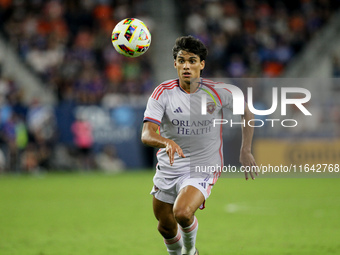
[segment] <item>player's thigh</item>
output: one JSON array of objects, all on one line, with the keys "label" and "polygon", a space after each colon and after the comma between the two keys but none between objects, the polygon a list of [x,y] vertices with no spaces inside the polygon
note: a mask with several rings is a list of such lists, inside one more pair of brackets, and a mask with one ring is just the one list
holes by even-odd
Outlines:
[{"label": "player's thigh", "polygon": [[174,210],[175,214],[182,214],[182,216],[184,216],[191,217],[196,211],[204,202],[205,198],[201,191],[195,187],[190,185],[189,185],[181,189],[177,198],[174,205]]},{"label": "player's thigh", "polygon": [[171,226],[172,225],[177,225],[176,221],[173,214],[173,204],[166,203],[159,200],[153,196],[153,208],[154,214],[157,220],[161,222],[162,224]]}]

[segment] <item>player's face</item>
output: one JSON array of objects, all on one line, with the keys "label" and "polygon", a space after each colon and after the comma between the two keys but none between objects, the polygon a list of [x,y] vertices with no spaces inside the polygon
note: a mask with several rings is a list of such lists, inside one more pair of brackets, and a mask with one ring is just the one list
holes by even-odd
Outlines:
[{"label": "player's face", "polygon": [[200,57],[196,54],[181,50],[181,51],[178,52],[177,57],[174,63],[174,65],[177,70],[178,75],[180,82],[182,86],[189,86],[191,81],[199,78],[201,70],[203,70],[205,65],[205,61],[204,60],[200,61]]}]

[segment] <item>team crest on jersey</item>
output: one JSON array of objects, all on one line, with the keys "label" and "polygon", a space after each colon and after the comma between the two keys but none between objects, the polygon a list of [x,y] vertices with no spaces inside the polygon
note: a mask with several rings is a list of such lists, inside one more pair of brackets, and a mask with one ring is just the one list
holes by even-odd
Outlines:
[{"label": "team crest on jersey", "polygon": [[215,111],[216,107],[216,106],[214,102],[208,102],[207,105],[207,111],[210,115],[211,114]]}]

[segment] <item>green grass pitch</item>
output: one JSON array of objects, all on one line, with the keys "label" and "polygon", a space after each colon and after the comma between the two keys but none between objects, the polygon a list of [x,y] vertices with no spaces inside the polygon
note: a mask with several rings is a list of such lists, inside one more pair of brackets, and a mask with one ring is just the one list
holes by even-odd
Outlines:
[{"label": "green grass pitch", "polygon": [[[151,204],[152,171],[139,171],[115,175],[93,174],[50,174],[38,176],[0,176],[0,255],[82,255],[86,254],[97,255],[109,254],[120,255],[156,255],[167,254],[163,241],[156,229],[157,223],[153,215]],[[221,178],[214,188],[204,210],[196,213],[199,223],[199,230],[196,244],[202,255],[239,254],[256,255],[272,254],[312,255],[340,254],[340,179],[272,179],[259,177],[255,181],[236,178]]]}]

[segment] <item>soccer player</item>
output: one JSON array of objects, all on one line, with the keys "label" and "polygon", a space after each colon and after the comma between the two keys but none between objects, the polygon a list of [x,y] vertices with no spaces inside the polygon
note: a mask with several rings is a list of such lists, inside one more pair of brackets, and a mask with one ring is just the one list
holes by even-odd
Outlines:
[{"label": "soccer player", "polygon": [[[148,101],[144,116],[144,123],[142,133],[142,142],[147,145],[160,148],[157,154],[158,163],[156,167],[156,173],[153,180],[154,186],[151,192],[153,196],[153,210],[158,223],[158,230],[163,237],[169,255],[191,255],[199,254],[195,246],[198,224],[195,213],[198,208],[203,209],[205,202],[209,195],[220,174],[218,171],[196,171],[197,167],[223,165],[221,125],[214,125],[214,119],[222,119],[222,108],[232,109],[232,92],[218,86],[219,84],[209,80],[201,78],[201,73],[205,66],[205,61],[207,54],[207,49],[201,41],[191,36],[178,37],[173,50],[174,66],[178,74],[178,78],[164,82],[155,89]],[[243,166],[255,166],[256,162],[251,152],[251,146],[253,134],[253,128],[246,125],[242,127],[242,141],[240,155],[240,161]],[[253,116],[245,103],[245,112],[242,116],[246,124]],[[201,98],[203,94],[207,97],[206,114],[201,114]],[[247,180],[249,173],[253,180],[257,171],[244,173]]]}]

